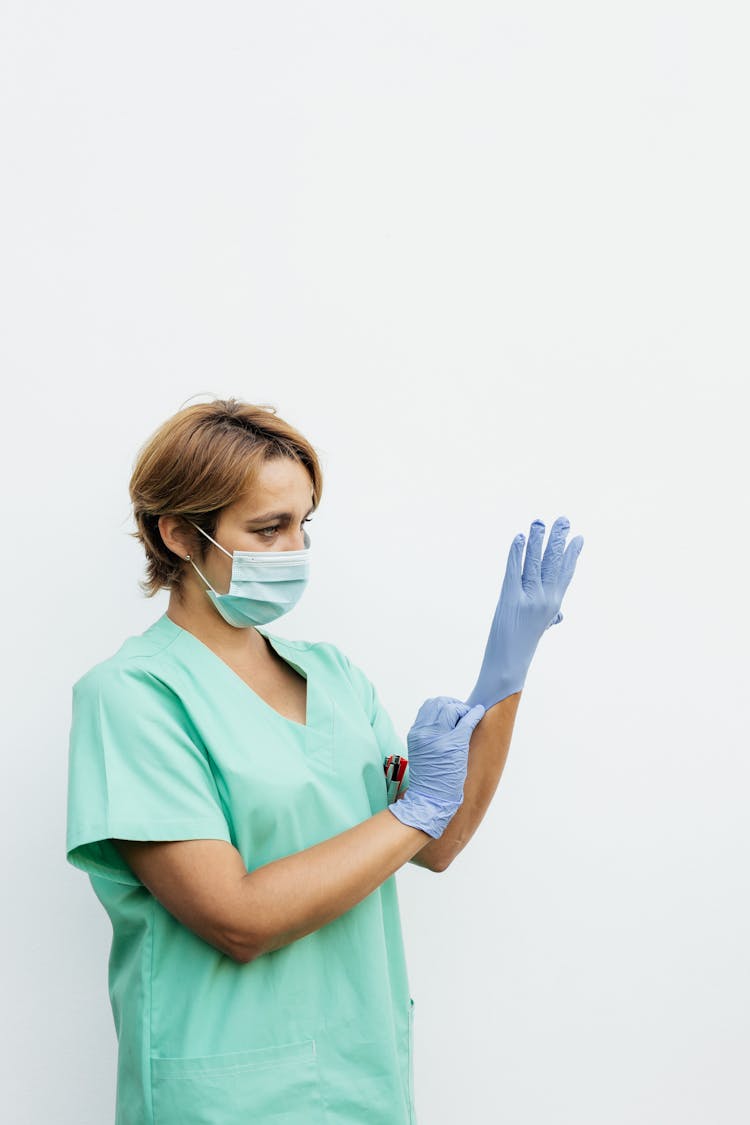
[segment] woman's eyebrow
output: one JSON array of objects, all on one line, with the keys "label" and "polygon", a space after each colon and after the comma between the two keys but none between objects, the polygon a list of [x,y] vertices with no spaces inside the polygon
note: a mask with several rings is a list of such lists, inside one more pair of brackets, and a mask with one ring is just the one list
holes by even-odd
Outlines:
[{"label": "woman's eyebrow", "polygon": [[[267,512],[267,513],[254,517],[248,517],[246,522],[251,523],[260,522],[268,520],[280,519],[289,520],[293,518],[293,514],[288,512]],[[314,511],[314,505],[308,510],[307,515]]]}]

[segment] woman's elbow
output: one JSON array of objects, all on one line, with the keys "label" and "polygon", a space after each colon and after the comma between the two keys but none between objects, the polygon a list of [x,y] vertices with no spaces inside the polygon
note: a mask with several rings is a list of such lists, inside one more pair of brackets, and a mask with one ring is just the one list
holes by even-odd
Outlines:
[{"label": "woman's elbow", "polygon": [[235,930],[229,930],[222,933],[221,942],[216,944],[221,952],[239,964],[246,964],[256,959],[264,951],[257,936],[239,932]]},{"label": "woman's elbow", "polygon": [[429,869],[435,873],[442,873],[449,867],[452,861],[451,857],[446,857],[444,858],[438,858],[431,862]]}]

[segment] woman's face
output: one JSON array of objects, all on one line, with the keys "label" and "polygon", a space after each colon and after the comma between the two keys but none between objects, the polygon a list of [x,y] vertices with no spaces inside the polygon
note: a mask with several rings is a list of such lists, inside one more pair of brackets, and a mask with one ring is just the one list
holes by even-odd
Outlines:
[{"label": "woman's face", "polygon": [[[251,491],[221,511],[213,537],[226,551],[290,551],[304,549],[304,524],[313,507],[313,495],[310,475],[303,465],[283,456],[264,463]],[[233,560],[206,539],[207,549],[202,570],[215,589],[225,591],[229,588]]]}]

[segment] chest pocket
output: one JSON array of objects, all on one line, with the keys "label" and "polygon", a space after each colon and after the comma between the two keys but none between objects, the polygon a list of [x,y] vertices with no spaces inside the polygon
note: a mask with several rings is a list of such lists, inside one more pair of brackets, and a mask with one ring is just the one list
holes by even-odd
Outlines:
[{"label": "chest pocket", "polygon": [[322,1125],[325,1119],[319,1082],[315,1039],[219,1055],[173,1058],[152,1057],[151,1062],[154,1125],[235,1125],[239,1122],[272,1122],[285,1125]]}]

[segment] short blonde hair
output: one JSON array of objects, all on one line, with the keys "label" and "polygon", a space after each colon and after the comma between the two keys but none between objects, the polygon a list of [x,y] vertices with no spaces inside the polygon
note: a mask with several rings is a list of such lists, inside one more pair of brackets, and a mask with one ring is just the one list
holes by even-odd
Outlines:
[{"label": "short blonde hair", "polygon": [[213,536],[221,511],[251,488],[263,463],[284,455],[305,466],[312,481],[314,508],[320,504],[323,484],[322,473],[316,450],[302,434],[276,414],[275,406],[253,404],[232,398],[193,405],[179,411],[156,430],[138,452],[129,487],[137,531],[130,533],[143,544],[146,555],[146,579],[138,584],[149,598],[163,588],[181,593],[183,563],[163,542],[157,522],[162,515],[182,517],[193,555],[203,561],[209,542],[186,521],[192,520]]}]

